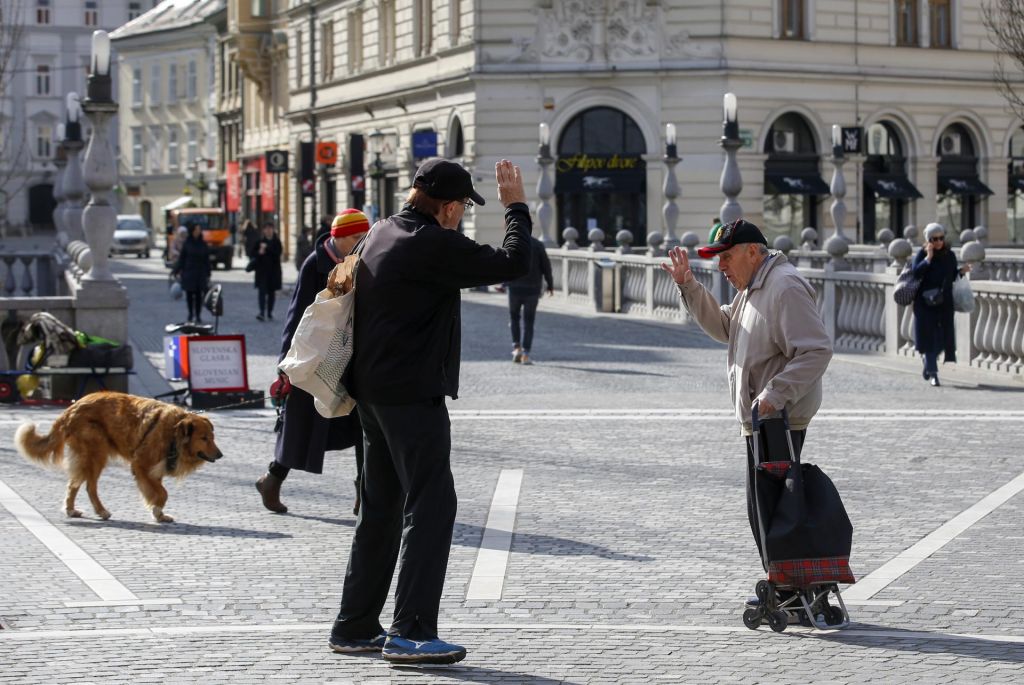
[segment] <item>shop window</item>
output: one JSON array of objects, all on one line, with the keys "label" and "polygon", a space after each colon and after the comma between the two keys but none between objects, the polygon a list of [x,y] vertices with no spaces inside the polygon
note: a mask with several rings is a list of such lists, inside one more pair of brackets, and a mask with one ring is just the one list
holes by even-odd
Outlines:
[{"label": "shop window", "polygon": [[806,0],[779,0],[779,15],[780,37],[787,39],[801,40],[806,38],[805,26]]},{"label": "shop window", "polygon": [[1010,153],[1010,158],[1008,166],[1008,226],[1010,242],[1016,244],[1024,244],[1024,128],[1018,128],[1011,138]]},{"label": "shop window", "polygon": [[974,226],[978,218],[981,201],[993,192],[979,177],[976,148],[972,134],[963,124],[952,124],[943,131],[936,144],[936,154],[939,158],[937,173],[938,196],[937,201],[937,221],[945,226],[948,235],[956,236],[963,230]]},{"label": "shop window", "polygon": [[765,143],[764,150],[768,157],[765,163],[763,208],[764,224],[763,228],[770,245],[779,235],[786,235],[798,243],[800,232],[806,227],[818,228],[819,197],[829,194],[829,187],[820,176],[817,144],[810,126],[804,117],[795,113],[787,113],[775,120],[769,130]]},{"label": "shop window", "polygon": [[931,47],[948,49],[953,47],[952,34],[952,0],[929,0],[930,40]]},{"label": "shop window", "polygon": [[94,0],[87,0],[84,4],[84,25],[88,27],[94,27],[98,25],[98,11],[97,2]]},{"label": "shop window", "polygon": [[909,222],[909,204],[922,196],[907,176],[906,158],[898,129],[893,123],[884,121],[869,125],[865,137],[866,155],[863,167],[862,235],[864,243],[872,243],[881,229],[888,228],[898,236],[902,236],[903,227]]},{"label": "shop window", "polygon": [[921,0],[894,0],[894,12],[896,23],[896,46],[915,46],[919,45],[918,36],[918,4]]}]

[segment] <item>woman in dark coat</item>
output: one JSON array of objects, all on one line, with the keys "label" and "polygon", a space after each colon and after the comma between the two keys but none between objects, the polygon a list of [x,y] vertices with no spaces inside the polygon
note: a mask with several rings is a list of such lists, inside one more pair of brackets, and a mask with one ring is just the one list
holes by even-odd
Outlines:
[{"label": "woman in dark coat", "polygon": [[273,320],[273,312],[276,291],[282,288],[282,269],[281,265],[282,245],[275,232],[273,224],[268,222],[263,226],[263,235],[257,245],[253,258],[252,266],[255,272],[254,286],[258,291],[258,299],[259,313],[256,318],[262,322],[266,319]]},{"label": "woman in dark coat", "polygon": [[254,224],[250,219],[246,219],[243,223],[242,232],[243,246],[246,257],[251,259],[255,254],[256,248],[259,241],[259,233]]},{"label": "woman in dark coat", "polygon": [[[940,351],[944,352],[944,362],[956,362],[956,351],[952,289],[954,281],[970,271],[970,264],[958,268],[957,259],[946,242],[944,226],[933,222],[925,228],[925,244],[915,257],[912,264],[913,275],[922,280],[913,303],[915,346],[924,363],[923,378],[933,386],[939,386],[937,358]],[[941,290],[941,302],[937,304],[928,304],[925,294],[935,289]]]},{"label": "woman in dark coat", "polygon": [[208,286],[211,271],[208,248],[202,237],[202,230],[200,224],[192,224],[187,227],[189,236],[185,240],[171,274],[179,278],[182,288],[186,295],[189,322],[201,323],[201,306],[203,295]]},{"label": "woman in dark coat", "polygon": [[[280,500],[280,489],[290,470],[297,469],[318,474],[322,472],[325,451],[355,447],[357,472],[355,514],[360,507],[358,497],[363,451],[362,432],[357,411],[345,417],[325,419],[314,409],[312,396],[301,389],[290,386],[283,375],[271,388],[271,396],[287,395],[282,415],[283,420],[276,444],[275,457],[268,470],[256,483],[265,507],[276,513],[284,513],[288,509]],[[305,309],[326,286],[330,272],[369,230],[369,222],[361,211],[350,209],[339,215],[330,233],[320,237],[314,250],[302,265],[285,324],[279,360],[284,357],[291,345],[292,338]]]}]

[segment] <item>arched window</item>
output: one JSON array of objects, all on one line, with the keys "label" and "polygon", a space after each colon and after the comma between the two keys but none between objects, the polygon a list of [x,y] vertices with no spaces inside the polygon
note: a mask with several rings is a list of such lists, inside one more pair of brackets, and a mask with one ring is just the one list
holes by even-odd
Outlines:
[{"label": "arched window", "polygon": [[910,202],[922,196],[907,176],[906,158],[901,136],[894,123],[882,120],[869,126],[866,131],[866,156],[863,168],[864,189],[862,209],[863,223],[863,242],[873,243],[878,230],[889,228],[900,237],[909,216],[907,209]]},{"label": "arched window", "polygon": [[595,227],[601,228],[610,241],[619,230],[629,230],[633,235],[634,245],[643,245],[646,240],[646,171],[643,156],[646,152],[645,138],[636,122],[622,111],[609,107],[595,107],[579,112],[562,130],[557,146],[555,189],[559,232],[570,225],[578,230],[583,243],[589,230]]},{"label": "arched window", "polygon": [[980,203],[983,197],[994,194],[992,190],[980,180],[978,169],[978,160],[974,138],[963,124],[951,124],[941,134],[936,144],[936,154],[939,158],[937,177],[939,195],[937,199],[937,221],[945,226],[948,235],[957,236],[963,229],[973,227],[978,220]]},{"label": "arched window", "polygon": [[829,194],[829,188],[820,175],[816,140],[806,118],[796,113],[787,113],[776,119],[770,128],[765,143],[764,150],[768,155],[765,165],[764,185],[765,193],[763,201],[764,230],[770,244],[779,235],[786,235],[798,242],[800,232],[806,227],[817,227],[819,196]]},{"label": "arched window", "polygon": [[1015,243],[1024,243],[1024,127],[1020,127],[1014,132],[1010,142],[1010,158],[1008,166],[1008,223],[1010,242]]},{"label": "arched window", "polygon": [[452,118],[447,135],[445,149],[445,157],[450,158],[463,157],[465,147],[463,130],[460,118],[457,116]]}]

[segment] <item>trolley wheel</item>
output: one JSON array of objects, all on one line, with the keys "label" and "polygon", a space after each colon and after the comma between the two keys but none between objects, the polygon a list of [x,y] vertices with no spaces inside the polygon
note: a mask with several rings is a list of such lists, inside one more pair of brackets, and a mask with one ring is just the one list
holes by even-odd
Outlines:
[{"label": "trolley wheel", "polygon": [[755,594],[763,606],[767,606],[770,594],[772,594],[772,589],[770,583],[765,580],[759,580],[755,586]]},{"label": "trolley wheel", "polygon": [[775,632],[781,633],[785,630],[788,624],[788,614],[783,610],[777,610],[767,614],[767,620],[770,628]]},{"label": "trolley wheel", "polygon": [[839,625],[843,623],[845,618],[842,610],[838,607],[829,605],[825,608],[823,613],[826,624],[831,625]]},{"label": "trolley wheel", "polygon": [[752,630],[756,630],[761,626],[762,622],[761,612],[757,609],[746,609],[743,613],[743,622],[746,627]]}]

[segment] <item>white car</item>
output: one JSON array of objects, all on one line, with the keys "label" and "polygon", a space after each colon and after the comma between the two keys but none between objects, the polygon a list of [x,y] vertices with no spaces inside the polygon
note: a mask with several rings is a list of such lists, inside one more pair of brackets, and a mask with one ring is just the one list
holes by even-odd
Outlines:
[{"label": "white car", "polygon": [[153,239],[151,230],[140,215],[118,215],[116,227],[110,249],[111,254],[128,254],[132,253],[141,258],[150,258],[150,249],[153,245]]}]

